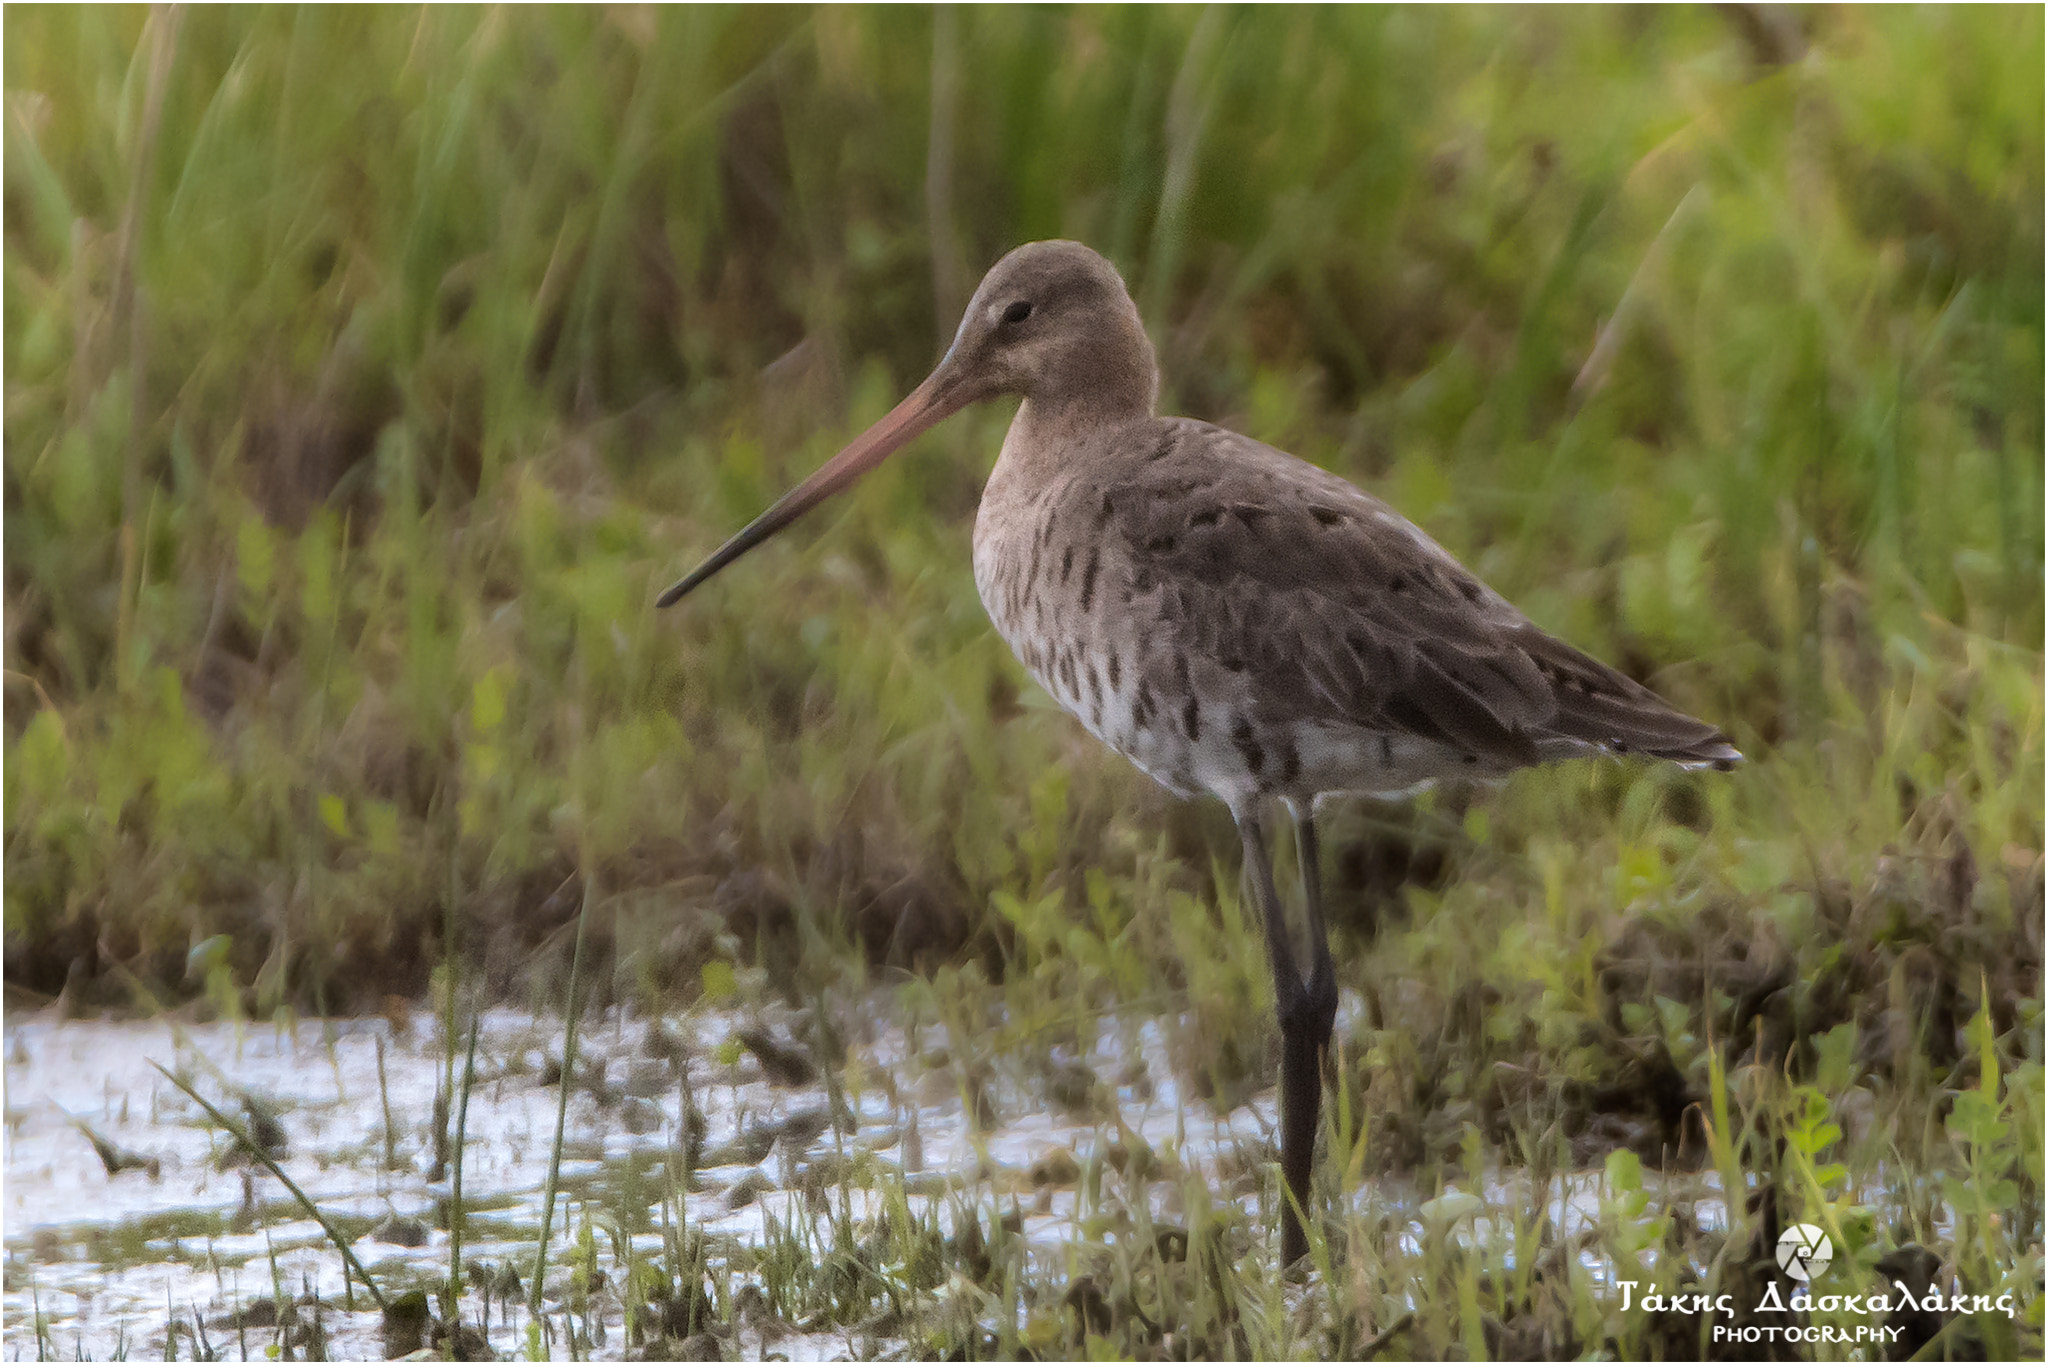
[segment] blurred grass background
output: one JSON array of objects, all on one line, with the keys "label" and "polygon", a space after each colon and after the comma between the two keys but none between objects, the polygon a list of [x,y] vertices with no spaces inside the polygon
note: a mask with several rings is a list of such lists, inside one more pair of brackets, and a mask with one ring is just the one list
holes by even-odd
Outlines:
[{"label": "blurred grass background", "polygon": [[1435,1074],[1427,1056],[1479,999],[1525,1018],[1491,1040],[1576,1072],[1577,1022],[1661,996],[1690,1028],[1806,1033],[1849,1019],[1884,1046],[1957,1031],[1981,1005],[2012,1062],[2038,1064],[2042,819],[2043,32],[2040,9],[323,8],[158,10],[12,6],[6,11],[5,942],[11,988],[104,1003],[226,986],[228,1008],[354,1009],[421,990],[450,949],[501,994],[558,992],[574,913],[586,900],[610,989],[676,999],[721,955],[794,983],[911,964],[1013,982],[1012,1006],[1118,999],[1210,1011],[1223,1037],[1256,1037],[1265,972],[1235,905],[1234,841],[1220,812],[1164,799],[1031,690],[981,615],[967,563],[972,509],[1008,413],[963,415],[705,597],[657,616],[653,594],[906,390],[935,359],[981,269],[1021,240],[1080,237],[1123,268],[1163,354],[1167,407],[1245,429],[1385,495],[1543,624],[1725,726],[1756,761],[1731,779],[1580,765],[1397,812],[1340,814],[1330,842],[1349,984],[1421,1037],[1368,1081]]}]

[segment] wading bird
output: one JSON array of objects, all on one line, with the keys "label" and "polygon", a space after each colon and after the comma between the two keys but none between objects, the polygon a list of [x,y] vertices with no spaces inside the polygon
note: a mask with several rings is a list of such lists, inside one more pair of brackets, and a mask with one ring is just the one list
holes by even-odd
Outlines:
[{"label": "wading bird", "polygon": [[[1339,997],[1323,919],[1315,809],[1323,794],[1405,795],[1442,778],[1496,778],[1520,767],[1583,754],[1639,754],[1692,766],[1732,767],[1742,757],[1718,729],[1673,708],[1641,685],[1542,631],[1391,507],[1331,473],[1226,428],[1155,413],[1159,376],[1153,347],[1115,266],[1083,244],[1050,240],[1013,249],[982,280],[942,361],[911,395],[657,599],[665,608],[949,415],[983,399],[1022,398],[980,502],[973,539],[974,580],[995,627],[1039,684],[1097,737],[1178,796],[1216,795],[1232,812],[1263,921],[1281,1034],[1282,1264],[1302,1256],[1325,1054]],[[1300,971],[1268,856],[1260,809],[1276,797],[1293,818],[1304,888],[1308,969]]]}]

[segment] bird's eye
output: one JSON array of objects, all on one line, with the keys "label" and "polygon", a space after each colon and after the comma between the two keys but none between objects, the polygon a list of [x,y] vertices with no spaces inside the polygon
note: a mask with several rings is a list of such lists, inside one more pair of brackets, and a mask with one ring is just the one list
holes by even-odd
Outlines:
[{"label": "bird's eye", "polygon": [[1019,300],[1010,304],[1004,311],[1002,317],[1003,322],[1011,324],[1021,323],[1029,316],[1032,310],[1032,304],[1025,300]]}]

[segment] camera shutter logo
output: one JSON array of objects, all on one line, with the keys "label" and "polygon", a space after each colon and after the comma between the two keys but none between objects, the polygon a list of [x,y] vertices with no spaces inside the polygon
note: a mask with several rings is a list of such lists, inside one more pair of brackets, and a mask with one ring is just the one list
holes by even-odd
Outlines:
[{"label": "camera shutter logo", "polygon": [[1811,1281],[1827,1270],[1834,1256],[1831,1240],[1825,1230],[1812,1224],[1796,1223],[1786,1227],[1777,1241],[1775,1253],[1778,1266],[1788,1276],[1803,1283]]}]

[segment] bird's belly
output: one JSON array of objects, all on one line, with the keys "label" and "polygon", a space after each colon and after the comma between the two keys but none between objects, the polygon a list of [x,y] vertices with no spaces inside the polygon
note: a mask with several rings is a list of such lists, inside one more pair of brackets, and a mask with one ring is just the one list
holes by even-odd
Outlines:
[{"label": "bird's belly", "polygon": [[1157,700],[1145,699],[1125,677],[1120,662],[1115,683],[1109,677],[1112,652],[1096,648],[1093,641],[1044,637],[1006,631],[998,621],[998,629],[1032,678],[1095,738],[1136,765],[1145,774],[1180,797],[1192,797],[1205,790],[1214,790],[1200,746],[1189,742],[1179,726],[1159,714]]},{"label": "bird's belly", "polygon": [[1385,797],[1407,796],[1440,780],[1499,776],[1469,764],[1464,756],[1416,736],[1372,731],[1355,726],[1302,721],[1261,725],[1249,719],[1250,711],[1191,696],[1142,696],[1129,685],[1115,691],[1103,686],[1101,656],[1086,654],[1082,644],[1005,637],[1034,680],[1091,734],[1172,793],[1187,799],[1206,791],[1235,806],[1252,797],[1278,797],[1306,803],[1321,794],[1346,792]]}]

